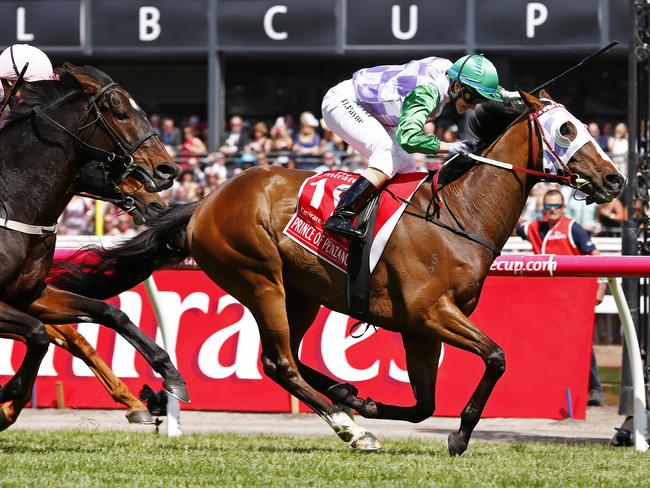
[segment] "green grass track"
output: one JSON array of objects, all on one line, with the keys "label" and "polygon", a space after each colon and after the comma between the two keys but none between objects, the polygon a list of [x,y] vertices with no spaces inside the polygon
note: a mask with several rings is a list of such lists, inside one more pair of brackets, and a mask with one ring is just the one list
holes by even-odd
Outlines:
[{"label": "green grass track", "polygon": [[278,487],[330,486],[353,487],[367,486],[406,487],[429,486],[485,487],[494,486],[548,487],[585,486],[650,486],[649,454],[639,454],[630,448],[612,448],[601,445],[563,445],[557,444],[472,442],[467,453],[459,458],[449,458],[442,442],[385,440],[382,451],[371,453],[352,452],[343,442],[327,438],[298,439],[279,437],[220,435],[201,435],[172,438],[150,434],[68,432],[33,432],[14,429],[3,432],[0,438],[0,487],[120,487],[131,486],[148,487],[251,486]]}]

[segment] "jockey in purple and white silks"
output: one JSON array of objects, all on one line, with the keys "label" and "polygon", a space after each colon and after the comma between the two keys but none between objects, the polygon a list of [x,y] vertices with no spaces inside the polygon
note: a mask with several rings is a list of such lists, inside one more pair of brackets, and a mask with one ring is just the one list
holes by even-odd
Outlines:
[{"label": "jockey in purple and white silks", "polygon": [[498,83],[498,74],[493,64],[482,55],[467,55],[453,63],[448,59],[432,57],[412,61],[403,65],[385,65],[359,70],[349,79],[340,83],[328,91],[322,102],[322,113],[326,125],[368,160],[368,167],[359,178],[343,195],[335,211],[325,224],[327,230],[351,237],[361,237],[361,232],[353,226],[354,217],[362,209],[373,192],[396,174],[415,171],[415,163],[412,153],[437,154],[454,154],[465,150],[465,141],[450,143],[442,142],[434,135],[425,135],[423,129],[426,122],[439,116],[446,103],[452,103],[458,113],[462,113],[479,103],[490,100],[500,102],[520,97],[517,92],[506,92]]}]

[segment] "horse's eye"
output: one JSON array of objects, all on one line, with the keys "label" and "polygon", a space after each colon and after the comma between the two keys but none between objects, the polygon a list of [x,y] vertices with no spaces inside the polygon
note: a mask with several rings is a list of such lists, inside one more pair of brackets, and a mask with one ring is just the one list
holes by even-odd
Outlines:
[{"label": "horse's eye", "polygon": [[560,134],[565,137],[568,137],[570,133],[570,129],[568,123],[565,123],[561,125],[559,129]]},{"label": "horse's eye", "polygon": [[119,111],[114,113],[115,117],[119,120],[126,120],[129,118],[127,113]]}]

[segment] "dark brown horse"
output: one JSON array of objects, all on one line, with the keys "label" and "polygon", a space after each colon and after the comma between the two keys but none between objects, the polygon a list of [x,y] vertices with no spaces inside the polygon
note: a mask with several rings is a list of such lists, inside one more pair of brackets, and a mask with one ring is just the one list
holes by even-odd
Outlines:
[{"label": "dark brown horse", "polygon": [[[83,361],[93,373],[104,387],[113,400],[127,408],[126,417],[129,423],[144,424],[153,424],[154,420],[147,408],[114,373],[82,335],[71,325],[62,324],[60,325],[45,325],[45,330],[51,343],[64,349]],[[4,430],[14,424],[27,402],[14,400],[7,402],[0,406],[0,431]],[[24,342],[20,337],[0,333],[1,338],[15,339]]]},{"label": "dark brown horse", "polygon": [[[19,370],[0,390],[0,403],[15,401],[17,412],[29,398],[34,379],[49,342],[43,322],[54,324],[97,322],[113,328],[135,347],[163,377],[165,387],[182,399],[187,399],[184,381],[163,350],[144,334],[118,309],[101,301],[80,297],[47,284],[45,280],[52,262],[56,237],[52,227],[75,191],[89,191],[131,207],[132,192],[140,185],[151,193],[170,187],[179,170],[151,128],[146,116],[129,95],[105,74],[93,68],[67,65],[57,70],[59,80],[25,83],[0,135],[0,212],[0,334],[22,340],[28,348]],[[100,190],[84,183],[88,178],[89,168],[104,175]],[[146,210],[151,202],[135,197],[137,209]],[[4,419],[0,424],[11,423],[14,419]]]},{"label": "dark brown horse", "polygon": [[[73,326],[66,324],[46,324],[45,329],[51,344],[64,349],[74,356],[82,360],[90,369],[107,391],[113,400],[127,408],[126,417],[129,423],[146,424],[153,424],[154,420],[147,408],[112,371],[83,336]],[[146,219],[164,207],[165,203],[158,194],[145,191],[143,184],[131,177],[127,177],[117,188],[107,192],[115,196],[111,201],[133,216],[134,220],[139,223],[145,223]],[[26,404],[24,400],[18,401],[14,400],[4,403],[0,408],[0,431],[4,430],[14,424]],[[84,193],[90,192],[94,195],[99,195],[104,188],[86,188]],[[0,337],[24,341],[21,337],[4,334],[0,334]],[[81,296],[80,301],[86,300]]]},{"label": "dark brown horse", "polygon": [[[344,441],[351,441],[351,447],[369,450],[379,448],[379,442],[334,404],[349,406],[365,417],[419,422],[433,415],[438,361],[442,342],[478,355],[485,363],[485,372],[461,415],[460,429],[448,437],[449,454],[463,453],[493,388],[506,369],[504,351],[468,319],[476,305],[496,249],[501,249],[511,234],[537,176],[482,163],[473,165],[466,174],[441,189],[446,204],[433,224],[425,219],[425,211],[433,197],[431,188],[424,184],[413,197],[411,209],[402,216],[372,276],[370,287],[370,322],[402,335],[408,371],[416,402],[411,406],[395,406],[360,398],[355,387],[340,383],[299,362],[297,350],[321,305],[342,313],[348,313],[345,274],[296,245],[282,231],[295,210],[298,190],[310,172],[271,167],[255,167],[232,179],[198,204],[164,210],[146,231],[118,248],[96,251],[101,261],[85,274],[72,271],[61,277],[60,286],[92,296],[109,296],[135,285],[159,266],[178,262],[189,254],[216,283],[250,309],[257,322],[261,336],[263,368],[266,374],[322,417]],[[529,110],[522,112],[491,104],[477,110],[472,126],[479,141],[474,152],[522,168],[542,171],[542,133],[530,129],[528,115],[542,112],[545,103],[528,94],[522,95]],[[565,170],[578,174],[583,190],[596,202],[609,201],[621,192],[625,178],[588,142],[572,156]],[[564,141],[577,138],[579,128],[567,121],[558,129]],[[460,235],[452,211],[464,226],[466,233],[479,238],[484,244]],[[472,162],[467,156],[453,162],[459,167]]]}]

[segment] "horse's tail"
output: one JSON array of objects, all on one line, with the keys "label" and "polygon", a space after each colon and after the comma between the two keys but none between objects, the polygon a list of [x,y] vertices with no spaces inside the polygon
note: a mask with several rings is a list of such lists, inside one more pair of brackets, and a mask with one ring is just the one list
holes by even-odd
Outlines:
[{"label": "horse's tail", "polygon": [[164,209],[157,215],[149,220],[147,229],[130,239],[114,247],[87,246],[67,260],[53,267],[49,282],[53,285],[65,290],[85,296],[100,299],[106,299],[132,288],[146,279],[156,270],[164,266],[177,264],[189,256],[189,250],[186,241],[186,227],[199,202],[180,205],[174,205]]}]

